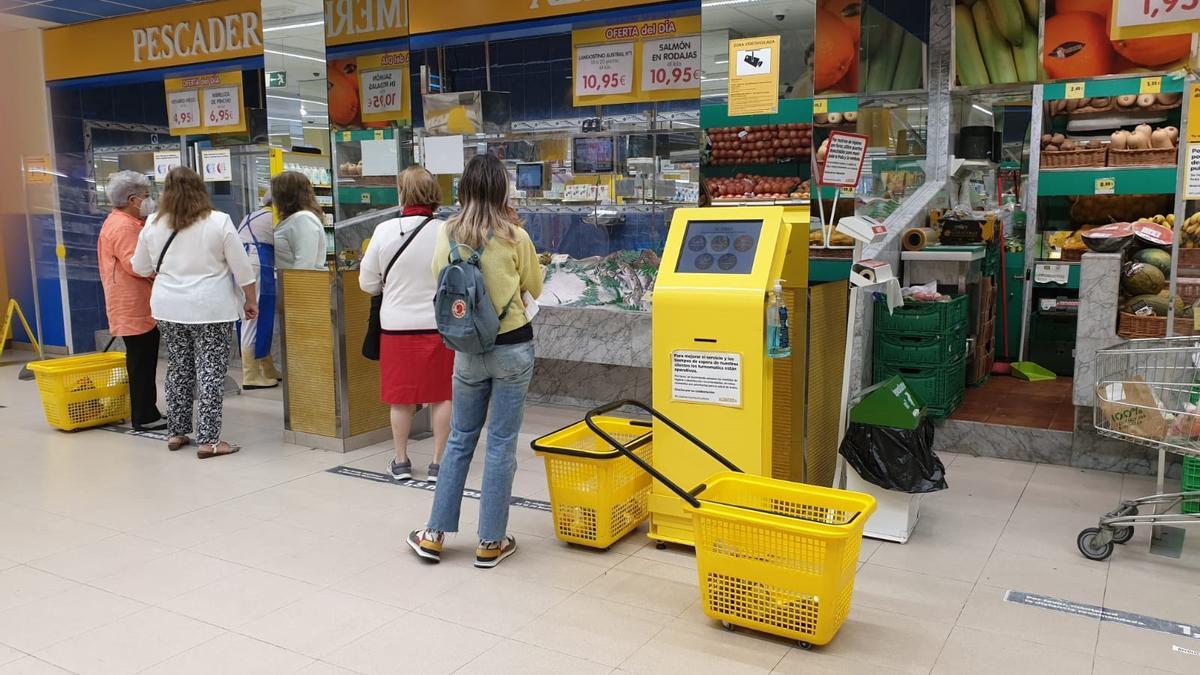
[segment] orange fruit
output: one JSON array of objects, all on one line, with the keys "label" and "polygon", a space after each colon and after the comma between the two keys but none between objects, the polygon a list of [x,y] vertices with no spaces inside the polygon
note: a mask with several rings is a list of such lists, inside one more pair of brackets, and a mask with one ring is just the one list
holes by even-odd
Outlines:
[{"label": "orange fruit", "polygon": [[1189,55],[1191,46],[1191,33],[1177,35],[1112,41],[1112,45],[1115,51],[1130,62],[1142,66],[1158,66],[1178,61],[1185,58]]},{"label": "orange fruit", "polygon": [[1110,15],[1112,4],[1112,0],[1056,0],[1055,4],[1055,14],[1059,14],[1071,12],[1090,12],[1102,17],[1107,25]]},{"label": "orange fruit", "polygon": [[1111,73],[1115,56],[1108,35],[1104,19],[1098,15],[1090,12],[1067,12],[1046,18],[1044,27],[1043,60],[1044,69],[1050,79],[1102,76]]},{"label": "orange fruit", "polygon": [[826,10],[818,10],[816,18],[814,63],[814,91],[822,92],[831,87],[844,77],[849,70],[852,62],[857,60],[858,35],[852,35],[850,30],[837,16]]},{"label": "orange fruit", "polygon": [[826,10],[840,19],[850,30],[856,42],[860,41],[862,4],[859,0],[821,0],[818,4],[818,9]]}]

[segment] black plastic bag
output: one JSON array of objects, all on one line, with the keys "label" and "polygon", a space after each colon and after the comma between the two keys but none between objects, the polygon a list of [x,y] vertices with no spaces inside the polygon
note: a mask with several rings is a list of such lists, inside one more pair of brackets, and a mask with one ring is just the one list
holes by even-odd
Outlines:
[{"label": "black plastic bag", "polygon": [[923,419],[916,429],[909,430],[856,423],[852,423],[840,447],[840,453],[865,481],[884,488],[913,494],[939,491],[947,488],[944,466],[932,449],[935,428],[929,419]]}]

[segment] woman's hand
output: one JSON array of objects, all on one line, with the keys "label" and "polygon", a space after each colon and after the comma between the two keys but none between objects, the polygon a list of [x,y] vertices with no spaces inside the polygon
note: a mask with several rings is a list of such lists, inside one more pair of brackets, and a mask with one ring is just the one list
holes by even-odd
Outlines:
[{"label": "woman's hand", "polygon": [[258,303],[256,299],[247,299],[244,306],[243,311],[246,320],[253,320],[258,318],[259,312]]}]

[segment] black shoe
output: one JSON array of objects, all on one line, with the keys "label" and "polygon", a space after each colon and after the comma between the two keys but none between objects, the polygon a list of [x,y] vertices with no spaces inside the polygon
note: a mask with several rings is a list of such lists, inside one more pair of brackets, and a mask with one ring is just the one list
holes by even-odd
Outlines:
[{"label": "black shoe", "polygon": [[166,429],[168,425],[165,421],[157,421],[144,425],[133,425],[133,430],[139,432],[153,432],[162,431]]},{"label": "black shoe", "polygon": [[276,381],[276,383],[267,385],[243,385],[243,390],[257,390],[270,389],[275,388],[279,386],[279,381]]}]

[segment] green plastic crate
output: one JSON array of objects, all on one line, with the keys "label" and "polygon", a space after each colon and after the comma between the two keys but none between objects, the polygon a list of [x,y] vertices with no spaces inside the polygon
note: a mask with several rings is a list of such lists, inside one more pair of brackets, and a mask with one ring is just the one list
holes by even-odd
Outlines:
[{"label": "green plastic crate", "polygon": [[925,402],[930,415],[936,417],[946,417],[960,405],[965,394],[967,360],[963,357],[950,363],[931,365],[879,360],[874,361],[874,381],[879,382],[898,374],[912,390]]},{"label": "green plastic crate", "polygon": [[[1189,456],[1185,456],[1182,464],[1181,485],[1181,491],[1185,492],[1194,491],[1200,491],[1200,458]],[[1200,513],[1200,501],[1193,500],[1191,501],[1184,501],[1181,506],[1181,512],[1189,514]]]},{"label": "green plastic crate", "polygon": [[873,341],[873,355],[875,360],[900,363],[929,364],[934,365],[947,363],[964,356],[966,352],[965,326],[960,325],[941,335],[932,335],[884,332],[875,334]]},{"label": "green plastic crate", "polygon": [[873,330],[876,335],[884,333],[896,333],[932,335],[943,335],[954,329],[966,326],[968,309],[968,295],[960,295],[947,302],[925,302],[909,301],[889,313],[885,299],[881,298],[876,301],[874,312],[874,323]]}]

